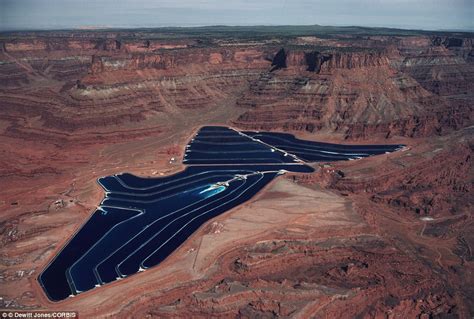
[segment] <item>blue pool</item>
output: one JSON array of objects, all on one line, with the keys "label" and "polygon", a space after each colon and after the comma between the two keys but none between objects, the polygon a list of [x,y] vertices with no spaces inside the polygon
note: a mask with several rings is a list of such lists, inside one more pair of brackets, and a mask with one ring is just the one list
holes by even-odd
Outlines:
[{"label": "blue pool", "polygon": [[226,127],[208,126],[202,128],[191,140],[186,147],[183,163],[187,165],[186,169],[173,175],[157,178],[144,178],[126,173],[100,178],[98,182],[107,194],[90,218],[55,257],[40,275],[39,280],[48,298],[56,302],[157,265],[175,250],[205,222],[250,199],[277,176],[287,172],[310,173],[315,170],[307,163],[356,159],[396,151],[404,145],[342,145],[305,141],[288,134],[264,132],[240,132]]}]

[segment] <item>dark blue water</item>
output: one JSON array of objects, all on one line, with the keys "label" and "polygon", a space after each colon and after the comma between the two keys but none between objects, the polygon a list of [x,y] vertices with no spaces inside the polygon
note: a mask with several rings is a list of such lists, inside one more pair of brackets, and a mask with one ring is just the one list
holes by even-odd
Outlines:
[{"label": "dark blue water", "polygon": [[243,135],[239,132],[226,128],[213,127],[211,130],[201,130],[190,142],[186,149],[183,161],[186,164],[242,164],[275,163],[296,163],[295,158],[281,151],[275,149],[270,146],[254,140],[251,137]]},{"label": "dark blue water", "polygon": [[92,215],[85,225],[79,231],[48,266],[39,277],[39,279],[49,298],[56,301],[64,299],[71,295],[71,289],[66,278],[65,271],[79,258],[96,242],[102,237],[104,233],[110,229],[115,225],[123,221],[133,217],[139,214],[139,212],[126,210],[119,213],[109,212],[106,214],[100,210],[96,210]]},{"label": "dark blue water", "polygon": [[402,148],[404,145],[397,144],[391,145],[350,145],[336,144],[308,141],[297,139],[291,134],[267,132],[252,132],[242,132],[246,135],[250,136],[274,147],[295,155],[299,158],[310,162],[314,162],[318,161],[325,162],[343,160],[355,159],[392,152]]},{"label": "dark blue water", "polygon": [[189,166],[185,170],[169,176],[156,178],[145,178],[126,173],[101,178],[97,180],[107,193],[100,207],[39,276],[39,280],[49,298],[54,301],[62,300],[71,295],[92,289],[97,286],[157,265],[175,250],[205,222],[248,200],[283,171],[309,173],[315,170],[301,161],[330,161],[343,160],[385,153],[398,149],[402,145],[341,145],[298,140],[292,135],[280,133],[256,132],[241,133],[225,127],[209,126],[201,129],[187,146],[183,162]]},{"label": "dark blue water", "polygon": [[182,181],[179,184],[175,183],[171,183],[167,186],[153,189],[147,193],[134,193],[130,192],[124,193],[112,193],[105,199],[109,202],[104,202],[104,204],[111,205],[116,205],[117,201],[148,202],[155,200],[191,189],[198,187],[204,184],[211,184],[230,179],[234,177],[234,174],[225,173],[219,173],[215,172],[214,174],[205,176],[201,175],[198,175],[193,178],[188,178]]},{"label": "dark blue water", "polygon": [[[268,173],[261,176],[254,177],[248,179],[245,187],[231,196],[228,201],[221,202],[217,205],[213,205],[212,209],[201,209],[192,215],[192,219],[186,218],[186,224],[183,225],[184,221],[170,227],[166,227],[164,232],[160,233],[156,238],[161,237],[161,246],[146,258],[142,263],[143,267],[148,268],[157,265],[162,261],[174,250],[174,246],[176,242],[182,243],[206,221],[240,204],[241,204],[250,199],[261,189],[271,181],[276,175],[276,173]],[[166,241],[162,243],[167,238],[173,239],[171,241]]]},{"label": "dark blue water", "polygon": [[[191,190],[176,193],[172,196],[158,200],[151,205],[140,207],[142,213],[115,225],[83,255],[69,268],[68,273],[77,291],[83,291],[91,289],[98,283],[91,266],[96,265],[111,254],[110,252],[118,249],[139,232],[147,225],[169,213],[178,209],[183,206],[187,206],[203,198],[199,193],[209,187],[207,184],[201,187]],[[146,207],[150,209],[142,209]]]},{"label": "dark blue water", "polygon": [[131,189],[135,193],[148,193],[150,190],[155,189],[167,183],[172,182],[198,174],[203,174],[207,173],[212,175],[216,171],[228,171],[233,173],[242,172],[252,172],[264,170],[270,171],[284,169],[291,172],[310,173],[314,171],[314,169],[307,165],[302,164],[300,165],[256,165],[248,164],[250,165],[242,165],[222,166],[218,165],[202,166],[192,166],[186,167],[183,171],[166,177],[150,178],[139,177],[132,174],[126,173],[113,176],[109,176],[98,179],[101,184],[108,180],[106,188],[113,192],[119,192],[128,191],[125,189]]},{"label": "dark blue water", "polygon": [[236,181],[229,187],[224,190],[218,188],[219,192],[213,193],[205,193],[200,199],[189,205],[186,205],[170,213],[162,214],[152,222],[148,224],[146,228],[143,228],[141,232],[130,238],[121,248],[114,251],[106,258],[97,265],[96,270],[98,276],[101,282],[109,282],[115,280],[119,275],[116,268],[119,264],[134,253],[140,251],[141,248],[167,225],[174,220],[181,217],[202,207],[208,207],[218,202],[240,184],[243,184],[243,181]]}]

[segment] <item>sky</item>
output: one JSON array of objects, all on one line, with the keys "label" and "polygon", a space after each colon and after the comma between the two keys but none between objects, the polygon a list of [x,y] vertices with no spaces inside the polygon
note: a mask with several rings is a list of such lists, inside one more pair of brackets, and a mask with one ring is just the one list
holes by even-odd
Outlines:
[{"label": "sky", "polygon": [[179,26],[226,25],[331,25],[339,26],[350,25],[432,30],[467,30],[474,31],[474,0],[0,0],[0,31],[11,30],[89,28],[98,28],[117,27],[121,28]]}]

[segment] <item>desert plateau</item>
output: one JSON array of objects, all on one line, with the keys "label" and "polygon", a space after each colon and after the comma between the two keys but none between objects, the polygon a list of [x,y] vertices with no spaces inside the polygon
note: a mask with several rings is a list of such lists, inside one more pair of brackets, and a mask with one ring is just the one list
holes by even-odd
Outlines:
[{"label": "desert plateau", "polygon": [[[457,31],[422,31],[382,28],[301,26],[217,26],[213,27],[27,31],[0,32],[0,305],[1,311],[76,311],[81,318],[470,318],[474,317],[474,228],[473,213],[474,83],[474,33]],[[246,138],[249,155],[265,149],[277,163],[255,155],[250,163],[281,165],[271,170],[276,174],[246,199],[202,222],[153,266],[95,287],[65,293],[58,301],[49,298],[39,277],[112,192],[101,186],[97,180],[126,173],[149,179],[175,177],[193,165],[236,165],[234,160],[221,159],[224,149]],[[351,146],[366,150],[375,145],[393,145],[390,149],[359,157],[339,157],[334,150],[324,151],[328,157],[306,158],[307,171],[289,169],[308,154],[300,147],[317,142]],[[239,176],[218,183],[209,197],[266,169],[262,165],[249,172],[239,165]],[[205,135],[203,144],[226,140],[212,155],[193,159],[190,153],[204,150],[198,137]],[[292,134],[300,144],[276,145],[282,133]],[[235,156],[242,158],[246,158],[240,148]],[[83,276],[78,270],[71,278]]]}]

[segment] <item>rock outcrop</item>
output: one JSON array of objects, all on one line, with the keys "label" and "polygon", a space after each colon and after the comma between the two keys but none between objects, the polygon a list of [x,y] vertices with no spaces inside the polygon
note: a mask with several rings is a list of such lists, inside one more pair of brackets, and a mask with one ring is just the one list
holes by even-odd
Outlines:
[{"label": "rock outcrop", "polygon": [[[472,195],[473,187],[473,38],[461,33],[431,33],[403,31],[403,35],[378,30],[369,34],[359,27],[355,33],[307,33],[284,36],[205,31],[200,29],[178,30],[174,33],[143,31],[67,31],[0,34],[0,185],[0,206],[2,210],[0,221],[0,291],[0,308],[11,310],[79,310],[79,317],[316,317],[336,317],[471,318],[474,310]],[[159,266],[135,276],[58,304],[48,302],[35,278],[96,207],[103,195],[96,183],[98,177],[127,171],[143,176],[165,176],[181,170],[178,160],[191,136],[203,125],[232,125],[243,129],[288,131],[302,138],[333,142],[380,144],[388,143],[408,145],[403,151],[353,161],[319,164],[315,174],[287,174],[246,204],[203,226]]]},{"label": "rock outcrop", "polygon": [[287,67],[287,56],[286,52],[284,48],[282,48],[276,53],[272,60],[271,66],[272,66],[271,72],[272,71],[285,68]]},{"label": "rock outcrop", "polygon": [[[272,44],[244,46],[230,46],[224,42],[207,43],[196,39],[163,40],[133,39],[127,34],[105,34],[94,38],[94,32],[72,36],[60,33],[53,36],[30,39],[20,37],[2,40],[3,47],[0,82],[0,94],[5,103],[4,110],[22,109],[22,114],[41,114],[42,120],[29,128],[39,130],[43,124],[60,132],[93,129],[127,123],[141,123],[146,128],[155,119],[164,119],[178,110],[210,109],[227,101],[236,101],[235,106],[250,108],[232,123],[243,128],[317,131],[328,130],[344,134],[346,138],[360,139],[375,134],[390,137],[395,135],[410,136],[432,136],[471,125],[473,108],[471,92],[474,88],[474,67],[472,61],[467,58],[472,50],[472,40],[450,37],[417,37],[407,38],[377,37],[349,40],[317,40],[318,45],[328,45],[322,50],[307,49],[308,44],[277,47]],[[93,108],[95,118],[100,114],[100,121],[84,115]],[[33,108],[30,99],[39,103]],[[80,118],[72,114],[83,114]],[[304,41],[314,41],[306,37]]]},{"label": "rock outcrop", "polygon": [[328,129],[342,133],[348,138],[366,138],[371,135],[378,134],[388,137],[396,135],[409,136],[427,136],[438,135],[470,125],[473,120],[472,87],[474,72],[474,65],[454,53],[444,52],[434,55],[439,49],[428,47],[425,54],[417,54],[411,58],[412,52],[394,52],[389,50],[374,52],[339,52],[328,54],[321,54],[317,52],[289,52],[288,57],[288,68],[270,74],[265,74],[253,82],[250,88],[239,101],[239,105],[252,108],[235,120],[235,124],[248,129],[275,129],[315,131]]}]

